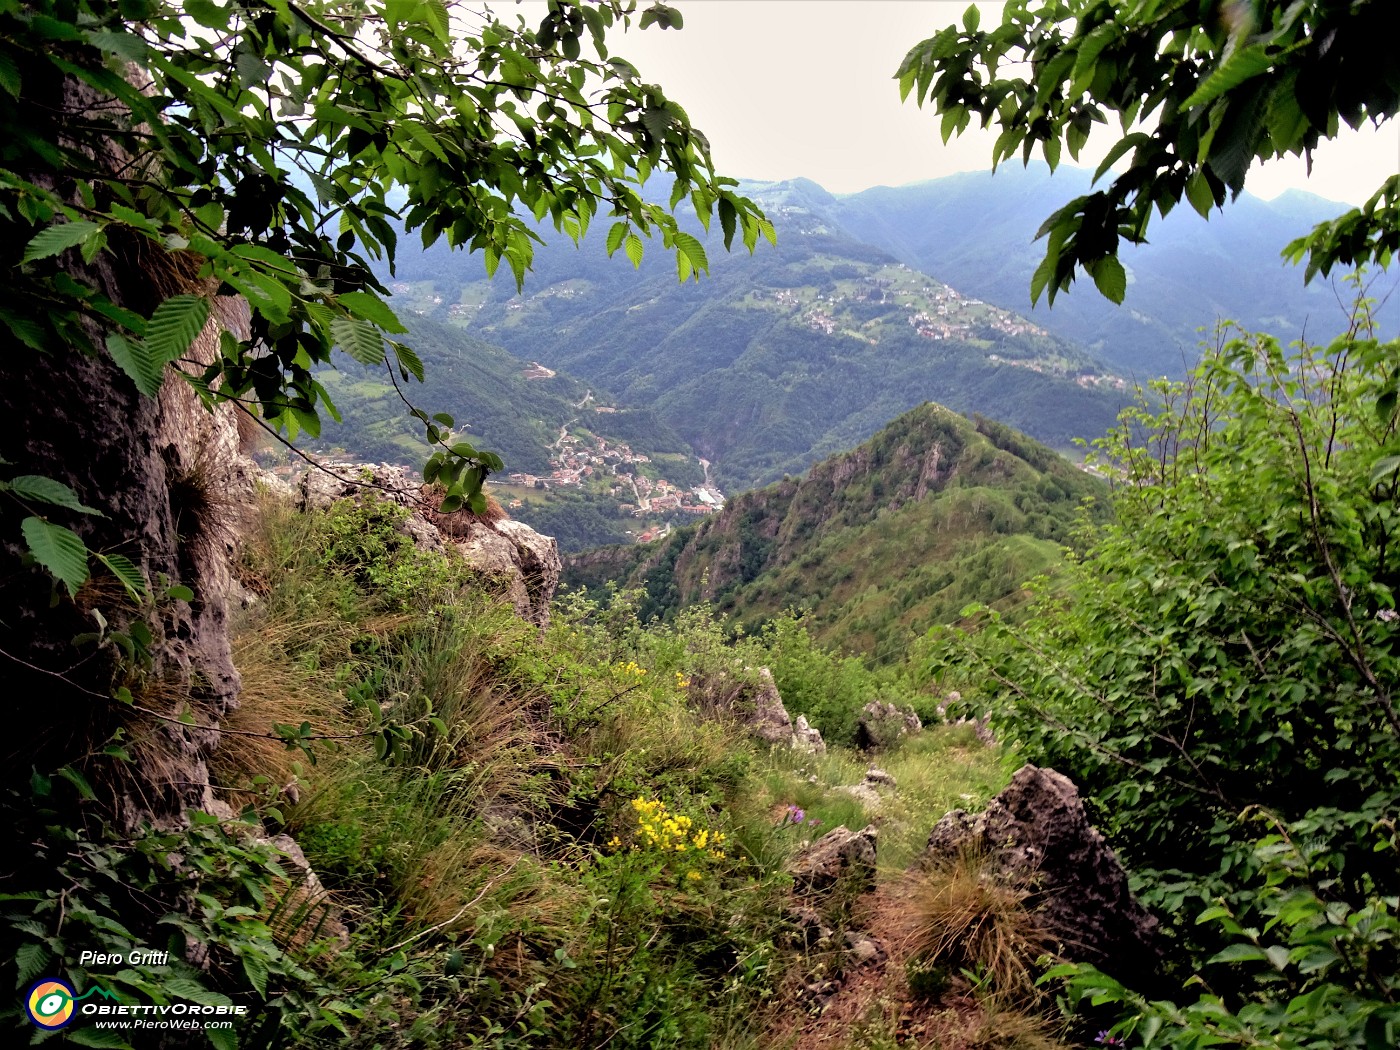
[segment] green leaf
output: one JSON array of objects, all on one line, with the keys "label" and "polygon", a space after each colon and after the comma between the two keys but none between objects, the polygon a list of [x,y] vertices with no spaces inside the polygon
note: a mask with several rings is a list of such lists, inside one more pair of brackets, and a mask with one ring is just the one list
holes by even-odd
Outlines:
[{"label": "green leaf", "polygon": [[664,142],[671,125],[671,115],[667,110],[659,108],[646,109],[642,114],[642,122],[654,140],[659,143]]},{"label": "green leaf", "polygon": [[1112,166],[1119,159],[1130,150],[1141,144],[1150,142],[1150,136],[1144,133],[1136,132],[1125,136],[1112,146],[1107,154],[1096,170],[1093,177],[1092,182],[1097,182]]},{"label": "green leaf", "polygon": [[21,529],[30,552],[38,563],[66,585],[72,597],[77,591],[88,578],[88,551],[82,539],[70,530],[32,515],[21,522]]},{"label": "green leaf", "polygon": [[374,294],[364,291],[354,291],[341,294],[337,300],[355,316],[366,319],[385,331],[397,334],[407,333],[407,329],[396,316],[390,307]]},{"label": "green leaf", "polygon": [[409,374],[420,382],[424,381],[425,373],[423,363],[417,354],[409,347],[399,342],[391,341],[391,345],[400,367],[401,374],[406,380]]},{"label": "green leaf", "polygon": [[1245,943],[1236,943],[1230,945],[1210,958],[1207,962],[1214,963],[1244,962],[1253,961],[1266,961],[1267,957],[1264,950],[1254,945]]},{"label": "green leaf", "polygon": [[125,1038],[121,1030],[74,1026],[65,1030],[64,1034],[68,1042],[80,1046],[102,1048],[130,1048],[131,1044]]},{"label": "green leaf", "polygon": [[1370,485],[1375,486],[1394,474],[1400,469],[1400,455],[1382,457],[1377,460],[1373,466],[1370,478]]},{"label": "green leaf", "polygon": [[7,55],[0,54],[0,88],[14,98],[18,98],[21,92],[21,79],[17,67],[11,58]]},{"label": "green leaf", "polygon": [[1120,38],[1118,28],[1114,23],[1110,22],[1096,27],[1079,43],[1072,72],[1072,85],[1069,94],[1077,95],[1084,91],[1092,81],[1098,59],[1103,50],[1111,43]]},{"label": "green leaf", "polygon": [[145,342],[152,354],[164,363],[176,360],[185,354],[206,324],[210,309],[209,301],[200,295],[183,294],[169,297],[156,308],[146,325]]},{"label": "green leaf", "polygon": [[43,945],[30,942],[19,947],[15,953],[15,962],[17,969],[17,985],[22,986],[44,971],[52,955]]},{"label": "green leaf", "polygon": [[630,228],[627,222],[619,221],[612,226],[606,239],[606,253],[610,258],[622,244]]},{"label": "green leaf", "polygon": [[125,336],[120,333],[113,332],[108,335],[106,341],[107,350],[117,364],[134,382],[139,392],[152,398],[159,390],[163,380],[165,361],[142,340]]},{"label": "green leaf", "polygon": [[95,793],[85,777],[70,766],[65,766],[57,770],[56,775],[68,780],[77,790],[84,799],[91,801],[96,799]]},{"label": "green leaf", "polygon": [[384,362],[384,339],[378,329],[366,320],[341,316],[333,319],[330,326],[332,335],[339,347],[360,363],[368,365],[376,365]]},{"label": "green leaf", "polygon": [[1107,256],[1088,266],[1097,288],[1105,297],[1116,304],[1121,304],[1126,292],[1127,281],[1125,269],[1116,256]]},{"label": "green leaf", "polygon": [[138,602],[145,598],[147,591],[146,580],[140,569],[128,558],[119,554],[97,554],[96,558],[121,582],[129,597]]},{"label": "green leaf", "polygon": [[694,236],[679,230],[675,235],[676,249],[685,256],[697,271],[708,272],[708,260],[702,243]]},{"label": "green leaf", "polygon": [[261,997],[265,999],[267,994],[267,983],[269,974],[266,960],[251,950],[242,955],[243,968],[248,980]]},{"label": "green leaf", "polygon": [[1197,88],[1181,105],[1182,110],[1204,105],[1227,93],[1246,81],[1268,70],[1273,64],[1273,60],[1261,43],[1247,47],[1237,49],[1200,84]]},{"label": "green leaf", "polygon": [[174,977],[161,979],[161,988],[164,992],[179,998],[205,1006],[231,1005],[231,1001],[228,997],[189,978]]},{"label": "green leaf", "polygon": [[98,510],[83,504],[69,486],[57,480],[43,476],[33,475],[21,475],[4,482],[0,482],[0,490],[7,490],[24,499],[36,500],[82,513],[101,517],[102,513]]},{"label": "green leaf", "polygon": [[30,240],[21,259],[22,264],[58,254],[81,243],[101,229],[97,223],[86,220],[77,220],[47,227]]},{"label": "green leaf", "polygon": [[[1051,282],[1055,275],[1058,263],[1059,254],[1058,250],[1048,251],[1033,273],[1030,287],[1031,301],[1033,305],[1038,302],[1040,295]],[[1054,296],[1052,287],[1050,297],[1052,301]]]},{"label": "green leaf", "polygon": [[634,233],[629,233],[625,241],[624,251],[635,268],[639,268],[644,252],[644,245],[640,238]]},{"label": "green leaf", "polygon": [[0,320],[21,343],[35,350],[45,350],[45,329],[32,318],[21,316],[4,309],[0,309]]},{"label": "green leaf", "polygon": [[1186,195],[1193,208],[1204,218],[1209,218],[1210,211],[1215,204],[1215,199],[1206,176],[1203,171],[1197,171],[1187,180],[1186,189]]}]

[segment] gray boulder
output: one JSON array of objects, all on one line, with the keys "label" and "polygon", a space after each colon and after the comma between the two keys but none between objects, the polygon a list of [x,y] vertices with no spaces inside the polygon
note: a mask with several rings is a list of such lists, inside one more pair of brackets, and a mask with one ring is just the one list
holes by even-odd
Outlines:
[{"label": "gray boulder", "polygon": [[820,732],[801,716],[794,722],[786,708],[769,669],[761,666],[755,670],[747,668],[743,675],[693,676],[690,694],[697,708],[710,717],[732,719],[745,726],[753,737],[771,747],[789,748],[806,753],[825,753],[826,746]]},{"label": "gray boulder", "polygon": [[826,746],[820,731],[810,725],[805,716],[799,715],[793,727],[792,742],[791,746],[795,750],[807,753],[822,754],[826,752]]},{"label": "gray boulder", "polygon": [[799,854],[788,867],[798,893],[824,892],[842,884],[862,892],[873,889],[875,882],[876,849],[878,832],[872,824],[856,833],[840,825],[826,834]]},{"label": "gray boulder", "polygon": [[856,732],[856,744],[859,749],[870,751],[879,750],[893,746],[903,737],[923,730],[923,725],[916,712],[910,706],[902,710],[892,703],[876,700],[868,703],[863,707],[859,716]]},{"label": "gray boulder", "polygon": [[1041,903],[1036,912],[1048,933],[1059,942],[1063,956],[1093,964],[1136,987],[1152,978],[1158,961],[1157,920],[1132,896],[1125,871],[1100,832],[1091,825],[1073,782],[1056,771],[1026,765],[1013,776],[1011,784],[991,801],[984,812],[974,815],[955,809],[933,827],[921,863],[933,867],[971,849],[987,857],[997,874],[1034,889]]}]

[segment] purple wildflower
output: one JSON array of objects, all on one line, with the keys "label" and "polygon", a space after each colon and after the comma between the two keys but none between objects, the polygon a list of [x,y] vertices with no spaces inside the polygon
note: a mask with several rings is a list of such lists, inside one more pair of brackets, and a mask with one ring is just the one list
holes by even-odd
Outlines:
[{"label": "purple wildflower", "polygon": [[804,823],[805,815],[804,811],[799,807],[795,805],[789,805],[787,808],[787,816],[789,821],[794,824]]}]

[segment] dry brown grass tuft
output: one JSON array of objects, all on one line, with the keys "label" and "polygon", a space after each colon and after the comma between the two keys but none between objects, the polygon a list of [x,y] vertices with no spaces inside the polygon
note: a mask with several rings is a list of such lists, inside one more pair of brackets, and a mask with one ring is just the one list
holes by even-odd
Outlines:
[{"label": "dry brown grass tuft", "polygon": [[953,860],[916,876],[907,896],[907,928],[901,954],[926,969],[941,968],[951,976],[966,975],[978,985],[979,994],[994,1002],[1031,1004],[1044,996],[1037,986],[1037,959],[1053,951],[1053,940],[1035,917],[1030,889],[995,872],[983,853],[966,851]]}]

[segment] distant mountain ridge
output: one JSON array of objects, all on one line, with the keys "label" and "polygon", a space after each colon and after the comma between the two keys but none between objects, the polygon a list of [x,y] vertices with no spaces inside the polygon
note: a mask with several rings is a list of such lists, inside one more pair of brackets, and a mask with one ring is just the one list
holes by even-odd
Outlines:
[{"label": "distant mountain ridge", "polygon": [[[765,484],[866,439],[890,419],[925,399],[990,416],[1059,448],[1102,434],[1129,398],[1119,381],[1181,374],[1195,361],[1202,330],[1227,317],[1290,342],[1304,333],[1327,333],[1342,317],[1338,290],[1324,280],[1308,285],[1279,259],[1283,244],[1345,207],[1297,192],[1267,203],[1247,194],[1206,221],[1184,206],[1154,224],[1149,245],[1122,250],[1130,281],[1125,305],[1115,307],[1082,280],[1052,308],[1029,306],[1029,278],[1042,253],[1033,233],[1051,212],[1090,186],[1087,170],[1012,166],[838,197],[808,179],[744,185],[765,207],[779,230],[779,246],[725,254],[716,235],[705,238],[712,274],[698,283],[678,284],[673,260],[657,245],[650,246],[638,274],[621,255],[608,261],[601,247],[609,222],[600,218],[580,248],[548,230],[522,295],[508,281],[488,282],[475,262],[440,249],[401,257],[395,291],[413,313],[466,329],[515,353],[611,390],[621,404],[648,408],[713,464],[716,480],[730,490]],[[956,330],[919,327],[916,314],[937,318],[950,287],[998,323]],[[901,265],[928,278],[900,289]],[[868,293],[883,282],[889,295],[872,299]]]},{"label": "distant mountain ridge", "polygon": [[[792,185],[827,224],[884,250],[909,265],[947,280],[962,291],[1024,314],[1054,334],[1085,347],[1118,373],[1139,377],[1181,374],[1198,356],[1199,329],[1226,318],[1290,342],[1305,332],[1328,337],[1346,320],[1334,282],[1320,278],[1305,286],[1302,268],[1287,266],[1279,254],[1288,242],[1349,207],[1296,189],[1268,202],[1247,193],[1204,220],[1188,204],[1177,207],[1164,219],[1154,216],[1147,246],[1123,245],[1120,257],[1129,273],[1129,287],[1122,307],[1108,302],[1083,277],[1049,309],[1044,300],[1032,310],[1029,300],[1030,278],[1044,251],[1033,239],[1042,222],[1070,199],[1091,190],[1091,172],[1063,165],[1052,175],[1045,164],[1007,164],[996,172],[965,173],[897,188],[880,187],[836,198],[802,179]],[[1394,288],[1396,277],[1381,278],[1380,287]],[[1388,315],[1392,325],[1400,309],[1392,306]],[[1351,293],[1342,287],[1341,298],[1349,303]]]},{"label": "distant mountain ridge", "polygon": [[707,601],[751,624],[792,607],[810,607],[810,628],[820,641],[869,654],[877,661],[898,661],[906,645],[934,624],[953,621],[968,602],[1019,605],[1023,582],[1057,563],[1084,498],[1102,493],[1102,481],[1077,469],[1051,450],[992,420],[968,419],[937,404],[925,404],[899,417],[859,447],[817,463],[806,475],[736,496],[720,513],[651,544],[586,552],[566,559],[565,580],[574,585],[599,586],[610,581],[644,589],[643,614],[668,616],[697,601]]},{"label": "distant mountain ridge", "polygon": [[535,271],[520,296],[509,283],[489,283],[468,264],[437,250],[400,262],[394,293],[409,311],[465,328],[528,360],[536,360],[611,389],[621,404],[647,406],[712,463],[716,480],[728,490],[747,488],[802,471],[818,459],[862,441],[894,417],[927,399],[1002,420],[1060,448],[1104,432],[1130,393],[1090,355],[1025,319],[905,266],[884,250],[857,240],[807,205],[816,188],[805,185],[791,202],[786,188],[771,188],[760,197],[779,230],[779,246],[728,254],[710,237],[711,275],[698,283],[678,284],[673,263],[657,246],[650,249],[638,275],[625,260],[606,260],[600,242],[607,223],[599,222],[581,250],[552,240],[538,249]]}]

